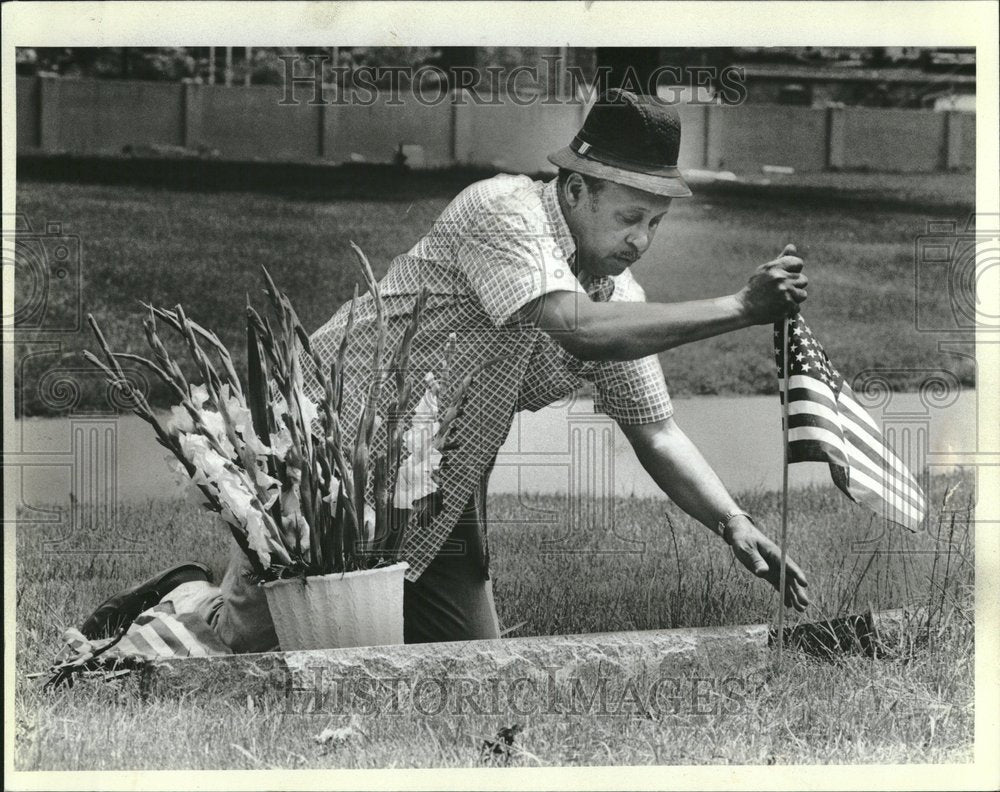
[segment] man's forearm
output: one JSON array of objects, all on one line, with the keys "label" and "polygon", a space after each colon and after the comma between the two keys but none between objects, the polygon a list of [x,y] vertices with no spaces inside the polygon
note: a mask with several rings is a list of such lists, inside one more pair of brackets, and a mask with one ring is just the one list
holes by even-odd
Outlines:
[{"label": "man's forearm", "polygon": [[718,535],[718,521],[738,507],[715,472],[686,434],[671,419],[658,425],[621,427],[632,444],[640,462],[664,493],[687,513]]},{"label": "man's forearm", "polygon": [[568,292],[559,292],[543,297],[536,308],[536,320],[540,327],[577,358],[587,360],[631,360],[653,355],[680,345],[750,326],[753,322],[748,317],[745,307],[737,295],[704,300],[674,303],[614,302],[593,303],[581,295]]},{"label": "man's forearm", "polygon": [[[631,443],[640,461],[664,492],[687,513],[707,526],[718,535],[720,521],[738,507],[708,463],[694,445],[672,419],[652,424],[621,427]],[[757,576],[766,578],[773,587],[780,590],[782,553],[778,546],[757,528],[754,522],[744,515],[728,520],[723,537],[743,566]],[[806,577],[800,568],[788,557],[784,602],[802,612],[809,603]]]},{"label": "man's forearm", "polygon": [[646,357],[684,344],[758,324],[767,324],[794,313],[806,296],[807,279],[802,273],[802,260],[793,255],[795,247],[788,245],[778,259],[758,267],[739,293],[717,298],[679,303],[606,302],[593,303],[580,291],[557,291],[547,293],[526,304],[521,311],[520,318],[536,325],[551,336],[573,356],[588,360],[625,360]]},{"label": "man's forearm", "polygon": [[737,296],[731,296],[679,303],[601,303],[592,305],[580,330],[587,336],[585,346],[590,350],[589,359],[600,360],[629,360],[645,357],[688,343],[751,326]]}]

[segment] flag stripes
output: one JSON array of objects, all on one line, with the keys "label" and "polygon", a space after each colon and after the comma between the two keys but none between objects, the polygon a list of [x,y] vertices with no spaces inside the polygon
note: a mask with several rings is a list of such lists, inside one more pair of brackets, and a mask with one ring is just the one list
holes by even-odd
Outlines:
[{"label": "flag stripes", "polygon": [[910,500],[915,507],[921,507],[922,497],[919,487],[908,471],[899,469],[894,463],[895,457],[887,447],[876,450],[865,440],[855,434],[849,429],[845,429],[845,437],[848,441],[848,452],[853,465],[865,469],[870,475],[884,478],[887,488]]},{"label": "flag stripes", "polygon": [[105,649],[114,639],[88,639],[78,630],[72,627],[63,633],[63,648],[56,660],[56,664],[75,665],[113,665],[126,661],[208,656],[232,653],[207,622],[196,613],[175,613],[173,603],[166,602],[157,605],[139,615],[118,642]]},{"label": "flag stripes", "polygon": [[[796,401],[789,398],[789,462],[812,461],[826,461],[854,468],[856,475],[866,470],[867,476],[864,481],[882,481],[886,492],[905,500],[914,508],[922,509],[922,497],[918,484],[902,464],[886,446],[880,435],[874,435],[867,423],[860,424],[852,419],[855,413],[840,415],[821,402],[806,400],[801,397]],[[846,399],[839,399],[838,403],[846,408]],[[798,388],[800,394],[807,389]]]},{"label": "flag stripes", "polygon": [[851,489],[857,502],[864,504],[876,512],[882,512],[887,519],[910,528],[913,519],[914,508],[910,503],[905,504],[901,503],[898,497],[884,487],[883,480],[871,478],[861,471],[852,469]]},{"label": "flag stripes", "polygon": [[788,462],[819,461],[828,463],[834,483],[851,499],[912,530],[918,529],[926,511],[926,500],[918,483],[903,463],[887,445],[876,423],[858,403],[852,390],[836,370],[800,315],[790,319],[788,349],[783,349],[783,322],[775,323],[775,357],[779,374],[779,393],[784,404],[784,359],[788,355]]}]

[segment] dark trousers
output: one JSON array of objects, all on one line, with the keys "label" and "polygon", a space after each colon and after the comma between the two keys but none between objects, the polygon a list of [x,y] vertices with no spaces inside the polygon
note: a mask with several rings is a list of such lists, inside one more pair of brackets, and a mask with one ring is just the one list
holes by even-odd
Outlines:
[{"label": "dark trousers", "polygon": [[499,638],[499,626],[488,569],[488,553],[485,536],[485,507],[486,485],[492,465],[483,476],[482,484],[472,498],[438,555],[415,582],[406,581],[404,587],[404,640],[406,644],[479,639]]}]

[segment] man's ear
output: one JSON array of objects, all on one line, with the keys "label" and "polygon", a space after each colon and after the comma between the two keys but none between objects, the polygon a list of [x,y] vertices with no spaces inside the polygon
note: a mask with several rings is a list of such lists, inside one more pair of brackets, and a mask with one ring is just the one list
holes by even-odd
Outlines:
[{"label": "man's ear", "polygon": [[573,172],[567,177],[564,188],[564,194],[567,204],[572,208],[578,206],[582,199],[585,188],[585,184],[582,177],[577,172]]}]

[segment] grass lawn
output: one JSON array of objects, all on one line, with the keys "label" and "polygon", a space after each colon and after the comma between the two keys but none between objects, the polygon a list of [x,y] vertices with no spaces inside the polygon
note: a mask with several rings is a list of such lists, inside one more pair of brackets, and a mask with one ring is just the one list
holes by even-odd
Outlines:
[{"label": "grass lawn", "polygon": [[[849,656],[830,663],[792,653],[782,669],[760,676],[741,698],[703,712],[683,709],[654,716],[528,715],[512,763],[525,766],[588,764],[968,762],[973,756],[973,682],[971,476],[960,473],[931,481],[929,530],[911,535],[898,528],[881,529],[869,513],[847,501],[830,486],[796,492],[790,513],[790,553],[809,573],[813,605],[801,619],[814,620],[858,611],[924,604],[933,616],[923,642],[894,660]],[[476,766],[480,741],[506,724],[484,715],[422,717],[413,712],[379,715],[357,724],[360,731],[345,746],[317,746],[311,738],[325,728],[347,726],[346,719],[284,711],[279,701],[248,702],[241,698],[143,702],[132,683],[84,680],[72,689],[46,693],[26,674],[44,670],[57,649],[60,629],[77,623],[105,596],[172,562],[200,558],[222,574],[228,539],[204,514],[166,500],[119,508],[117,538],[106,549],[133,548],[134,554],[76,553],[91,538],[59,526],[22,521],[17,528],[16,675],[16,768],[26,770]],[[772,617],[775,602],[766,586],[735,566],[729,550],[667,501],[647,499],[617,499],[612,527],[567,523],[564,499],[505,496],[490,499],[491,545],[497,603],[502,627],[518,626],[516,636],[765,622]],[[708,679],[750,673],[738,657],[718,656],[700,660],[687,674]],[[779,522],[779,495],[757,492],[738,496],[772,534]],[[560,553],[567,544],[592,551],[632,549],[635,553]],[[945,506],[944,492],[953,483],[959,485]]]},{"label": "grass lawn", "polygon": [[[58,323],[79,313],[96,315],[115,349],[143,351],[139,299],[170,306],[181,302],[191,317],[215,330],[242,361],[246,293],[260,294],[259,266],[266,265],[291,298],[308,330],[320,326],[350,294],[358,277],[347,243],[353,239],[367,252],[378,273],[416,241],[447,203],[448,197],[356,200],[310,200],[247,192],[214,193],[173,191],[146,187],[24,182],[18,184],[17,209],[38,230],[48,222],[62,222],[62,234],[79,235],[82,252],[81,281],[55,283],[49,293],[49,322]],[[803,313],[835,363],[849,377],[877,366],[895,388],[915,389],[931,367],[951,370],[966,387],[975,381],[970,360],[938,351],[936,336],[914,331],[914,248],[929,219],[965,220],[965,212],[957,205],[951,210],[882,209],[870,200],[847,207],[742,195],[734,197],[716,189],[689,200],[676,202],[653,247],[633,270],[652,300],[678,301],[736,292],[754,267],[776,256],[786,242],[796,242],[807,261],[811,295]],[[760,327],[682,347],[661,355],[665,374],[673,394],[771,393],[776,389],[769,327]],[[52,369],[64,370],[81,394],[78,408],[107,405],[104,384],[80,359],[79,350],[94,346],[89,331],[20,338],[16,407],[25,415],[65,410],[67,393],[52,393]],[[944,287],[920,298],[930,321],[947,324],[950,297]]]}]

